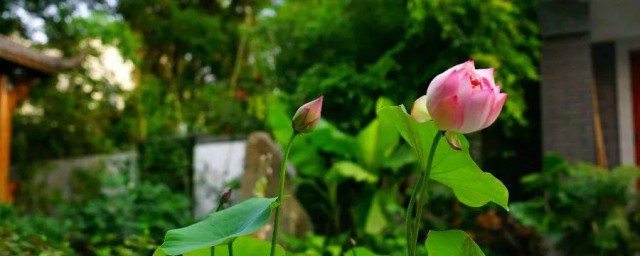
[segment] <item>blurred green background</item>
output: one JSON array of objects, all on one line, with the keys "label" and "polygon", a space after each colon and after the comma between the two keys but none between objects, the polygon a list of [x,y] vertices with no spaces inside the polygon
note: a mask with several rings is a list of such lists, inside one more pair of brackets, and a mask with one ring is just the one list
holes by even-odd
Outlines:
[{"label": "blurred green background", "polygon": [[[434,185],[426,219],[429,229],[460,228],[469,232],[487,255],[543,255],[552,252],[574,255],[624,255],[639,250],[640,215],[635,190],[636,168],[621,168],[610,171],[586,164],[570,165],[557,156],[542,157],[538,82],[540,45],[536,0],[401,0],[84,0],[0,0],[0,33],[32,42],[34,48],[59,50],[65,56],[83,54],[98,64],[87,64],[37,84],[13,116],[12,179],[19,183],[15,205],[0,207],[0,255],[147,255],[161,243],[166,230],[193,223],[190,211],[189,184],[181,184],[190,161],[193,136],[243,137],[256,130],[270,131],[278,142],[283,143],[281,130],[297,106],[324,94],[323,122],[318,135],[299,140],[291,160],[299,170],[295,193],[311,216],[315,229],[304,238],[286,237],[286,248],[301,255],[337,255],[349,249],[350,236],[376,253],[402,256],[404,245],[403,217],[416,169],[409,148],[396,137],[390,142],[386,159],[366,159],[360,149],[349,148],[354,140],[370,138],[373,129],[383,134],[391,128],[376,123],[376,105],[402,104],[408,106],[423,93],[433,77],[453,65],[473,58],[479,68],[496,67],[496,81],[509,96],[498,122],[480,133],[470,135],[474,157],[484,170],[491,172],[510,189],[511,212],[507,212],[494,205],[476,209],[460,205],[446,187]],[[26,185],[36,175],[34,166],[45,160],[124,151],[139,150],[142,182],[132,187],[126,175],[79,176],[74,192],[83,196],[70,201],[39,192],[38,187]],[[367,175],[344,174],[340,171],[346,161],[362,166]],[[114,196],[102,194],[100,188],[112,186],[127,188]]]}]

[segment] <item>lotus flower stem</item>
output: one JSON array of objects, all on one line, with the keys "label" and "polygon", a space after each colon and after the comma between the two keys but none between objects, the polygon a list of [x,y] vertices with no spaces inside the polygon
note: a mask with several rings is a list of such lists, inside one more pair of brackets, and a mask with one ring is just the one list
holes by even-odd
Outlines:
[{"label": "lotus flower stem", "polygon": [[289,153],[292,143],[298,133],[294,131],[285,149],[284,154],[282,158],[280,174],[279,179],[279,185],[278,196],[276,202],[278,203],[276,207],[274,224],[272,236],[271,249],[270,255],[273,256],[275,255],[276,244],[281,214],[283,203],[283,197],[284,189],[286,174],[286,166]]},{"label": "lotus flower stem", "polygon": [[[432,142],[425,170],[422,171],[417,184],[412,193],[410,200],[406,218],[407,243],[408,255],[411,256],[415,256],[417,245],[418,234],[421,226],[421,222],[423,207],[428,196],[428,189],[424,187],[428,180],[431,172],[433,161],[439,141],[443,136],[443,132],[439,131],[435,136]],[[413,219],[412,215],[414,207],[416,213]]]}]

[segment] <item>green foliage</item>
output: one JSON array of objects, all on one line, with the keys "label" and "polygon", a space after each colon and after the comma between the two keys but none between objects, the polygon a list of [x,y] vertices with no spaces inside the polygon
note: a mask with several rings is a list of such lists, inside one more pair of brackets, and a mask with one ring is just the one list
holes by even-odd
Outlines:
[{"label": "green foliage", "polygon": [[[339,189],[340,184],[351,184],[347,180],[366,185],[361,191],[379,191],[358,200],[352,208],[358,237],[368,244],[374,244],[375,249],[388,253],[404,252],[402,233],[394,234],[389,231],[398,230],[393,217],[402,214],[402,206],[397,205],[396,185],[381,185],[378,180],[388,175],[399,175],[398,171],[403,165],[415,163],[416,159],[410,149],[398,146],[400,134],[406,138],[410,145],[417,145],[423,148],[430,147],[430,140],[437,131],[433,123],[417,124],[399,107],[382,107],[390,105],[387,100],[379,100],[380,117],[372,121],[364,130],[354,137],[344,134],[325,122],[321,122],[317,130],[300,138],[305,141],[305,146],[291,152],[294,163],[296,154],[304,155],[305,159],[309,159],[310,152],[320,152],[331,153],[337,156],[322,179],[324,187],[316,184],[317,180],[303,180],[302,186],[310,184],[329,202],[324,212],[329,214],[332,224],[337,218],[340,224],[345,221],[339,214],[344,206],[338,199],[338,190],[342,196],[346,192]],[[468,151],[469,146],[464,137],[459,137],[464,144],[463,151],[454,150],[443,140],[436,153],[435,164],[432,178],[452,188],[460,201],[471,206],[477,207],[487,204],[490,200],[507,209],[508,192],[502,183],[490,174],[482,172],[472,160]],[[290,122],[277,104],[273,104],[274,108],[270,109],[267,119],[272,118],[275,137],[285,139],[290,133]],[[293,247],[295,252],[303,252],[307,255],[316,255],[310,252],[327,253],[330,246],[314,247],[311,243],[306,247],[299,244]],[[308,174],[304,169],[314,165],[307,161],[301,161],[297,166],[302,174]],[[317,169],[327,168],[325,164],[319,161]],[[336,146],[353,144],[357,146],[348,148]],[[410,123],[397,131],[395,125],[403,126],[406,122]]]},{"label": "green foliage", "polygon": [[[476,59],[479,67],[497,67],[497,80],[510,95],[505,110],[506,129],[515,124],[526,124],[522,84],[535,81],[539,42],[535,18],[536,1],[478,0],[455,2],[445,0],[265,1],[213,1],[118,0],[115,7],[107,5],[104,0],[88,1],[89,17],[74,17],[78,0],[22,0],[6,4],[0,3],[0,33],[26,32],[14,10],[20,8],[45,21],[46,47],[60,48],[67,56],[85,51],[90,58],[100,55],[101,49],[91,44],[95,41],[116,47],[124,57],[135,65],[133,77],[136,88],[131,91],[122,90],[107,79],[96,79],[83,67],[33,88],[28,103],[42,110],[42,114],[17,113],[14,117],[13,157],[21,168],[17,173],[20,180],[34,176],[22,170],[23,164],[41,159],[107,152],[134,147],[142,141],[141,178],[146,181],[168,183],[169,187],[146,184],[124,188],[125,192],[107,196],[93,192],[75,201],[87,206],[73,205],[55,212],[74,222],[66,236],[86,252],[109,255],[145,254],[158,242],[166,229],[183,225],[188,214],[185,197],[170,191],[190,191],[189,164],[192,152],[183,150],[192,143],[172,139],[200,133],[223,135],[243,134],[268,125],[282,144],[290,135],[290,107],[323,93],[330,101],[323,112],[325,118],[314,133],[299,138],[294,144],[291,159],[300,174],[298,193],[313,217],[319,232],[336,236],[309,247],[322,247],[321,252],[337,255],[346,250],[345,242],[348,237],[355,237],[376,252],[391,253],[402,251],[403,244],[397,216],[401,216],[416,165],[424,155],[416,158],[409,146],[402,144],[394,122],[376,117],[376,111],[390,101],[377,99],[380,94],[396,102],[413,99],[424,92],[430,79],[452,65],[470,58]],[[475,207],[493,201],[506,208],[508,194],[500,182],[474,165],[465,149],[463,154],[439,150],[437,155],[450,160],[438,164],[432,177],[453,189],[459,200]],[[94,179],[80,177],[71,186],[78,190],[96,188]],[[52,85],[61,81],[68,81],[66,90]],[[121,99],[125,108],[117,107],[113,99]]]},{"label": "green foliage", "polygon": [[362,182],[371,183],[375,184],[378,180],[378,176],[370,173],[357,164],[352,162],[346,161],[340,161],[335,163],[324,177],[327,182],[338,182],[342,181],[346,179],[351,179],[357,182]]},{"label": "green foliage", "polygon": [[[137,142],[149,138],[182,136],[195,133],[243,134],[262,126],[258,121],[263,115],[263,94],[270,93],[271,87],[258,75],[259,69],[240,68],[237,72],[235,66],[246,67],[248,53],[236,59],[236,50],[240,43],[241,25],[248,13],[236,11],[242,5],[236,1],[224,5],[216,1],[187,2],[183,3],[159,1],[144,2],[134,1],[118,1],[116,6],[110,6],[99,0],[86,3],[90,13],[85,18],[74,15],[77,3],[73,0],[26,0],[6,5],[0,4],[0,11],[7,15],[17,9],[25,10],[31,15],[44,18],[48,40],[45,46],[61,49],[67,57],[85,52],[87,61],[93,61],[104,52],[103,46],[115,46],[124,59],[134,64],[132,78],[135,88],[131,91],[122,90],[111,78],[96,78],[87,64],[32,88],[27,106],[32,106],[43,114],[17,113],[14,118],[15,138],[12,142],[18,154],[13,154],[14,162],[30,163],[34,160],[109,152],[133,147]],[[254,1],[251,6],[259,10],[267,1]],[[9,16],[5,19],[3,14],[3,22],[11,23]],[[231,76],[236,76],[235,82],[229,82]]]},{"label": "green foliage", "polygon": [[[133,31],[127,22],[116,18],[108,13],[97,11],[85,18],[74,18],[67,26],[63,27],[64,39],[76,42],[81,42],[84,40],[99,40],[103,43],[109,45],[114,45],[125,59],[132,60],[135,64],[139,64],[141,60],[136,53],[141,50],[143,46],[140,36]],[[56,40],[52,40],[52,46],[56,46]]]},{"label": "green foliage", "polygon": [[469,59],[476,59],[479,67],[497,67],[497,81],[509,95],[503,118],[510,124],[526,124],[523,114],[526,109],[523,96],[525,82],[537,79],[537,60],[539,56],[538,30],[535,19],[536,1],[478,0],[456,2],[444,0],[422,0],[390,1],[380,0],[334,1],[286,1],[274,8],[277,15],[260,19],[258,24],[267,38],[275,38],[277,49],[275,74],[281,88],[295,97],[291,99],[294,106],[316,95],[324,95],[333,102],[325,106],[325,117],[342,130],[353,132],[360,130],[375,116],[375,95],[384,95],[396,102],[412,99],[425,92],[429,81],[439,73],[451,66]]},{"label": "green foliage", "polygon": [[[40,253],[44,255],[114,255],[122,256],[150,254],[160,242],[163,234],[169,229],[184,225],[190,221],[189,199],[182,195],[173,193],[164,185],[158,185],[145,182],[134,186],[125,175],[111,175],[103,176],[102,182],[94,185],[105,193],[73,198],[75,201],[68,202],[59,200],[50,205],[51,212],[48,216],[40,213],[19,212],[13,207],[0,207],[0,239],[7,242],[0,245],[0,255],[28,255]],[[77,178],[96,179],[86,174]],[[75,188],[74,193],[83,193],[82,188]],[[85,171],[85,173],[99,173]],[[92,190],[97,189],[83,187]]]},{"label": "green foliage", "polygon": [[449,230],[447,231],[429,231],[425,245],[427,249],[428,255],[433,256],[457,255],[464,256],[484,256],[484,254],[477,245],[464,231],[458,230]]},{"label": "green foliage", "polygon": [[384,209],[384,203],[386,202],[383,197],[383,192],[377,192],[371,199],[371,204],[366,216],[366,220],[365,224],[364,231],[367,234],[373,235],[382,234],[385,229],[389,223],[385,214]]},{"label": "green foliage", "polygon": [[[252,255],[258,252],[266,252],[270,250],[271,246],[270,242],[260,240],[256,238],[246,237],[240,237],[233,241],[233,251],[234,255]],[[285,256],[285,250],[280,246],[276,244],[276,249],[275,256]],[[224,256],[228,256],[228,250],[219,250],[222,248],[216,247],[216,255]]]},{"label": "green foliage", "polygon": [[[451,188],[460,202],[473,207],[480,207],[491,201],[508,210],[508,192],[505,186],[491,174],[483,171],[475,164],[469,153],[469,145],[464,136],[458,135],[462,145],[462,150],[455,150],[444,140],[440,140],[436,150],[430,178]],[[381,108],[379,112],[380,118],[385,119],[394,124],[404,139],[414,149],[423,169],[426,169],[426,158],[433,139],[438,130],[433,122],[418,123],[413,120],[402,106]]]},{"label": "green foliage", "polygon": [[476,60],[479,66],[496,67],[496,80],[509,95],[509,99],[505,106],[504,116],[509,120],[524,124],[523,113],[526,107],[523,98],[524,89],[521,84],[527,80],[537,80],[536,62],[539,57],[539,41],[537,37],[538,29],[535,19],[523,19],[523,17],[535,17],[536,1],[489,1],[477,0],[465,1],[460,4],[445,0],[410,0],[408,5],[410,16],[411,30],[410,34],[417,37],[439,37],[439,40],[429,42],[428,46],[432,46],[439,51],[433,51],[434,56],[428,59],[434,60],[434,66],[448,67],[452,65],[448,61],[457,58],[470,58]]},{"label": "green foliage", "polygon": [[[400,155],[396,157],[395,153],[399,143],[399,135],[391,123],[384,120],[374,119],[360,132],[354,136],[349,135],[325,120],[321,120],[314,132],[303,136],[294,142],[290,159],[307,176],[317,177],[326,174],[324,164],[319,156],[322,151],[353,161],[335,162],[331,168],[331,173],[346,173],[345,177],[363,179],[372,182],[376,181],[381,169],[388,169],[386,158],[399,157],[393,163],[398,168],[411,162],[412,159]],[[290,126],[291,122],[287,110],[279,99],[274,97],[271,101],[267,117],[268,124],[272,130],[275,138],[280,144],[285,143],[288,137],[293,132]],[[384,98],[379,98],[377,105],[384,106],[389,101]],[[310,157],[314,161],[309,161]],[[363,173],[364,170],[369,174]]]},{"label": "green foliage", "polygon": [[268,220],[270,216],[272,205],[277,198],[252,198],[231,207],[218,212],[211,213],[208,217],[201,221],[192,225],[183,228],[171,230],[166,234],[163,244],[157,250],[168,255],[176,255],[203,248],[209,248],[213,246],[227,244],[232,242],[238,237],[251,234],[259,230]]},{"label": "green foliage", "polygon": [[[142,137],[172,134],[179,135],[191,133],[241,134],[259,127],[254,118],[261,116],[262,95],[270,92],[270,87],[260,76],[261,69],[257,64],[252,68],[247,62],[254,45],[245,41],[249,35],[243,34],[243,30],[252,28],[249,22],[267,1],[253,1],[250,5],[233,0],[226,4],[219,1],[192,1],[182,2],[157,0],[144,2],[133,0],[118,1],[117,11],[124,19],[140,36],[143,42],[143,50],[139,52],[142,60],[138,67],[141,77],[139,89],[142,97],[154,96],[150,99],[143,99],[136,107],[140,113],[141,133]],[[153,104],[143,104],[151,99]],[[153,95],[143,93],[151,91]]]},{"label": "green foliage", "polygon": [[[298,193],[309,212],[323,213],[312,216],[323,232],[335,234],[349,230],[351,225],[354,232],[360,236],[374,236],[387,233],[385,228],[372,228],[373,222],[392,218],[402,207],[398,205],[397,199],[404,195],[404,191],[398,192],[400,182],[404,181],[406,173],[412,170],[410,166],[416,159],[408,155],[406,150],[399,146],[400,137],[393,124],[381,119],[374,119],[364,130],[354,135],[347,134],[323,119],[313,132],[299,137],[294,142],[289,159],[295,165],[301,176],[298,180],[301,185],[301,190],[309,189],[308,193]],[[284,144],[292,132],[289,112],[280,99],[275,97],[271,99],[267,115],[267,120],[276,140]],[[389,195],[374,200],[372,196],[379,189]],[[390,105],[389,100],[382,98],[375,104],[379,107]],[[374,211],[376,218],[365,219],[361,216],[374,216],[369,213]],[[307,198],[310,194],[317,195],[317,198]],[[353,223],[342,227],[341,223]],[[353,192],[353,196],[342,196]],[[332,225],[322,225],[322,223],[331,223]]]},{"label": "green foliage", "polygon": [[71,195],[70,201],[76,203],[86,203],[89,201],[97,199],[101,196],[101,192],[102,182],[101,177],[103,177],[104,173],[102,170],[96,170],[74,169],[71,174],[69,182],[70,189],[72,194]]},{"label": "green foliage", "polygon": [[[22,8],[31,15],[44,19],[48,41],[45,46],[61,49],[67,56],[85,51],[92,58],[101,52],[90,44],[95,39],[103,44],[115,46],[124,57],[135,65],[133,77],[136,88],[132,91],[122,91],[109,81],[92,79],[84,67],[68,73],[69,89],[61,90],[52,86],[56,81],[33,87],[29,103],[44,110],[43,116],[16,114],[13,162],[30,162],[35,158],[51,158],[112,151],[132,147],[138,142],[149,138],[183,136],[187,134],[208,133],[219,135],[240,134],[262,128],[267,99],[275,90],[287,94],[286,104],[295,105],[312,96],[323,94],[333,100],[325,106],[325,117],[341,131],[354,134],[367,126],[375,116],[377,95],[385,95],[396,102],[413,99],[424,92],[430,79],[451,65],[469,58],[477,59],[479,66],[498,67],[497,78],[510,95],[506,108],[507,121],[523,124],[522,83],[537,79],[535,72],[538,51],[537,29],[535,25],[535,1],[465,1],[455,4],[443,0],[369,1],[287,1],[275,3],[268,1],[152,1],[122,0],[112,7],[102,0],[86,2],[91,14],[86,17],[73,16],[77,8],[76,0],[25,0],[0,6],[6,26],[2,26],[3,33],[25,30],[12,8]],[[120,96],[125,104],[123,109],[116,108],[111,100]],[[103,95],[101,100],[94,100],[93,95]],[[307,159],[316,164],[320,159]],[[321,177],[317,168],[312,172]]]},{"label": "green foliage", "polygon": [[[469,144],[462,134],[456,134],[457,138],[461,143],[461,149],[455,149],[445,140],[438,140],[442,135],[433,121],[418,123],[407,113],[403,105],[385,107],[378,110],[379,118],[394,125],[404,139],[412,148],[416,154],[421,171],[426,172],[426,178],[435,180],[452,189],[455,196],[461,203],[474,207],[480,207],[492,201],[508,211],[508,191],[504,185],[490,173],[484,172],[479,168],[469,154]],[[443,231],[439,232],[429,231],[426,247],[429,255],[484,255],[478,246],[462,231]],[[411,215],[407,215],[407,221],[413,225],[421,224],[421,208],[417,208],[416,220],[409,221]],[[413,231],[414,237],[407,235],[408,239],[416,239],[420,226]],[[416,207],[423,207],[421,201],[417,199]],[[413,206],[410,201],[408,213],[413,214],[411,210]],[[415,253],[410,246],[409,254]],[[418,190],[417,195],[422,194],[422,191]]]},{"label": "green foliage", "polygon": [[126,177],[118,175],[106,180],[102,188],[115,192],[113,195],[104,194],[84,204],[71,204],[59,210],[61,217],[74,221],[68,235],[77,245],[76,250],[84,250],[100,252],[104,255],[127,255],[149,253],[162,240],[162,235],[166,230],[186,224],[190,221],[189,201],[187,197],[173,193],[164,185],[156,185],[147,182],[131,187]]},{"label": "green foliage", "polygon": [[192,187],[192,167],[193,151],[195,143],[193,138],[165,138],[161,139],[151,139],[140,143],[138,148],[140,153],[139,159],[140,169],[140,179],[154,183],[164,183],[173,191],[189,195]]},{"label": "green foliage", "polygon": [[379,256],[379,255],[372,252],[367,249],[362,247],[358,247],[344,253],[344,255],[351,256],[351,255],[360,256]]},{"label": "green foliage", "polygon": [[72,251],[68,242],[64,240],[64,232],[71,223],[68,221],[62,221],[45,216],[40,214],[24,215],[20,213],[14,208],[8,205],[0,205],[0,242],[0,255],[70,255]]},{"label": "green foliage", "polygon": [[29,163],[35,160],[111,152],[117,149],[124,149],[132,147],[135,116],[121,108],[116,102],[127,102],[130,98],[130,92],[123,89],[114,80],[114,75],[108,73],[103,76],[95,75],[95,67],[106,46],[115,45],[126,60],[136,60],[136,53],[140,48],[140,40],[125,23],[103,13],[97,13],[84,18],[70,18],[50,39],[49,47],[59,47],[67,55],[78,55],[81,51],[86,54],[85,58],[91,61],[92,65],[83,65],[55,78],[46,79],[40,84],[31,88],[28,100],[22,105],[37,110],[30,112],[16,111],[13,118],[14,134],[12,145],[16,152],[12,159],[14,163]]},{"label": "green foliage", "polygon": [[[365,241],[358,241],[358,246],[354,248],[350,241],[349,237],[347,233],[330,236],[324,236],[311,233],[307,233],[304,237],[298,238],[285,236],[283,240],[289,250],[287,255],[314,256],[352,256],[355,249],[357,256],[366,255],[391,255],[396,256],[407,255],[403,244],[405,241],[404,234],[399,233],[394,236],[390,236],[378,237],[379,239],[367,243],[360,246],[359,243]],[[426,254],[426,250],[420,247],[421,255]]]},{"label": "green foliage", "polygon": [[[143,59],[143,68],[150,71],[158,65],[182,65],[179,69],[163,71],[167,73],[158,73],[162,79],[176,83],[173,77],[193,81],[194,74],[181,73],[182,69],[187,70],[200,66],[209,65],[214,68],[211,73],[220,74],[223,69],[227,71],[231,68],[222,66],[226,55],[214,53],[232,52],[236,42],[230,39],[238,35],[236,29],[242,15],[232,16],[226,20],[223,15],[230,14],[235,6],[223,8],[215,1],[207,1],[217,9],[207,9],[204,2],[193,1],[182,3],[173,1],[169,2],[158,0],[141,2],[134,0],[123,0],[118,3],[117,10],[131,26],[135,30],[143,37],[145,48],[154,50],[145,52]],[[170,58],[169,63],[161,63],[160,56],[165,55]],[[193,60],[183,60],[186,53],[191,54]],[[224,25],[224,21],[233,23],[228,24]]]},{"label": "green foliage", "polygon": [[[96,83],[88,86],[84,83],[92,83],[92,81],[82,80],[75,80],[75,75],[69,78],[70,84],[66,91],[60,91],[52,86],[43,86],[43,90],[33,90],[30,97],[29,103],[42,110],[43,114],[23,114],[18,113],[14,115],[14,139],[12,143],[16,153],[13,158],[17,162],[23,162],[27,163],[38,159],[42,159],[100,153],[113,151],[116,147],[123,147],[126,141],[117,140],[128,132],[117,124],[123,114],[107,101],[112,90]],[[96,100],[91,99],[94,92],[104,95],[103,100]],[[82,81],[80,84],[72,81]],[[91,88],[89,91],[84,88]]]},{"label": "green foliage", "polygon": [[0,34],[8,34],[12,32],[17,32],[21,34],[25,33],[23,25],[19,17],[16,12],[11,12],[10,9],[12,7],[12,3],[8,1],[2,1],[0,4],[0,11],[3,15],[2,19],[0,19]]},{"label": "green foliage", "polygon": [[536,173],[523,177],[522,181],[525,188],[539,195],[528,201],[511,204],[515,219],[541,233],[548,239],[552,246],[570,255],[598,254],[625,255],[640,249],[640,238],[636,232],[640,226],[638,218],[640,212],[636,205],[638,198],[637,189],[634,184],[640,176],[640,169],[629,167],[619,167],[610,171],[588,164],[569,165],[564,159],[554,155],[545,156],[544,168],[540,173]]},{"label": "green foliage", "polygon": [[[402,252],[404,246],[397,220],[404,210],[400,202],[407,193],[401,185],[412,170],[416,159],[408,147],[399,145],[400,137],[394,126],[381,119],[371,121],[365,130],[353,135],[347,134],[323,119],[313,132],[297,138],[291,151],[290,160],[296,167],[300,176],[295,180],[299,185],[297,196],[311,215],[317,233],[339,237],[314,236],[309,238],[309,243],[286,240],[287,245],[291,246],[293,252],[311,255],[321,255],[326,252],[336,256],[350,248],[345,246],[350,235],[363,244],[373,245],[373,250],[380,253]],[[278,98],[272,98],[266,117],[277,141],[284,143],[291,132],[290,112]],[[381,97],[376,105],[381,107],[390,105],[389,101]],[[325,246],[314,245],[316,241],[325,241]]]},{"label": "green foliage", "polygon": [[282,238],[283,242],[286,244],[290,254],[297,255],[311,256],[328,255],[335,256],[339,255],[343,252],[342,247],[346,244],[348,237],[343,234],[327,237],[308,232],[304,237],[299,238],[285,235]]},{"label": "green foliage", "polygon": [[388,120],[382,119],[375,119],[370,123],[355,137],[361,151],[358,156],[359,160],[365,168],[377,174],[379,168],[383,167],[385,161],[383,159],[389,158],[394,152],[399,143],[399,133],[393,128],[394,124]]},{"label": "green foliage", "polygon": [[[264,252],[265,254],[270,251],[271,244],[269,242],[250,237],[243,236],[237,238],[232,242],[233,252],[234,255],[256,255],[257,252]],[[211,248],[204,248],[182,254],[185,256],[211,256],[212,252]],[[218,256],[226,256],[230,255],[228,245],[222,246],[215,246],[214,248],[213,255]],[[281,246],[277,245],[276,249],[275,256],[285,256],[285,250]],[[157,251],[153,256],[161,256],[165,255],[161,251]]]}]

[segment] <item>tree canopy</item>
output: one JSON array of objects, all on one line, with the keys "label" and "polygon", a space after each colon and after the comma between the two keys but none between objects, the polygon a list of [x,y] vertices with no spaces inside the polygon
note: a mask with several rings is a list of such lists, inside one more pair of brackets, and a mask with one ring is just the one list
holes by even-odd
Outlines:
[{"label": "tree canopy", "polygon": [[[32,150],[40,147],[44,156],[63,156],[89,152],[103,152],[127,146],[147,138],[181,136],[189,134],[240,134],[265,127],[263,123],[268,100],[275,95],[293,107],[322,94],[328,99],[323,115],[341,129],[352,132],[362,129],[375,115],[375,102],[381,95],[407,105],[424,93],[430,80],[451,65],[473,58],[478,67],[495,67],[497,81],[509,95],[502,120],[510,127],[526,125],[524,91],[537,79],[538,41],[535,20],[535,1],[481,0],[452,1],[442,0],[267,1],[167,0],[138,1],[134,0],[105,1],[49,0],[22,0],[0,3],[0,33],[33,38],[33,19],[44,23],[39,27],[48,39],[37,47],[61,49],[67,55],[89,52],[89,56],[99,57],[109,47],[115,47],[125,63],[131,63],[134,89],[124,89],[107,76],[91,76],[87,66],[49,81],[49,86],[35,87],[28,103],[43,110],[42,116],[20,112],[15,116],[17,129],[14,147]],[[78,141],[77,145],[67,147],[69,141]],[[61,90],[60,83],[69,85]]]}]

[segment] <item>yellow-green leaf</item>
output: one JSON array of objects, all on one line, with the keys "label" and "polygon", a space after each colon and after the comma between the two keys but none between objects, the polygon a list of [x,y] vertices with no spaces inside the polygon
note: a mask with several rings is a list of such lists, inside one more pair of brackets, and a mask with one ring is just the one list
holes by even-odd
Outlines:
[{"label": "yellow-green leaf", "polygon": [[476,243],[464,231],[458,230],[448,230],[446,231],[429,231],[425,244],[429,256],[484,256],[484,254]]}]

